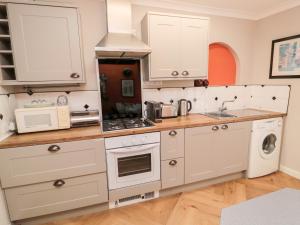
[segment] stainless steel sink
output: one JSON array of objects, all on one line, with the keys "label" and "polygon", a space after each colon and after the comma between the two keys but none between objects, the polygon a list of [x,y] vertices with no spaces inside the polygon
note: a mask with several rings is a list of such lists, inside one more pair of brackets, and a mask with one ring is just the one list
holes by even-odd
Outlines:
[{"label": "stainless steel sink", "polygon": [[214,118],[220,119],[218,118],[230,118],[237,117],[237,116],[223,112],[219,112],[219,111],[217,112],[213,112],[205,113],[204,115]]}]

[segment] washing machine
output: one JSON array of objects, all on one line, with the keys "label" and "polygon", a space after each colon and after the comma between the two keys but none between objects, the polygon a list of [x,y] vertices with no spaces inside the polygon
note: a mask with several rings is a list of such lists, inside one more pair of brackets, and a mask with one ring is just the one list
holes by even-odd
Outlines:
[{"label": "washing machine", "polygon": [[254,121],[252,127],[252,133],[250,145],[249,156],[249,164],[247,174],[248,178],[253,178],[263,176],[279,170],[279,163],[281,148],[281,142],[283,122],[283,118],[273,118],[269,119]]}]

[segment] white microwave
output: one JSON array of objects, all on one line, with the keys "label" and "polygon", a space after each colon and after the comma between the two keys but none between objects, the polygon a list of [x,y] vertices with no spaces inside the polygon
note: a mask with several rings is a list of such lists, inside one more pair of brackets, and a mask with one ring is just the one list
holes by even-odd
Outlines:
[{"label": "white microwave", "polygon": [[30,108],[20,108],[15,110],[15,114],[18,133],[25,133],[43,131],[53,130],[66,129],[70,128],[70,111],[68,106],[54,106],[52,107]]}]

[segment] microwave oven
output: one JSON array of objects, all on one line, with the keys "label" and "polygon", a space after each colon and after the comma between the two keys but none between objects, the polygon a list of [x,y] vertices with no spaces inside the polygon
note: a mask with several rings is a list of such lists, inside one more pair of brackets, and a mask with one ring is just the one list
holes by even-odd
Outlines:
[{"label": "microwave oven", "polygon": [[68,106],[55,106],[51,107],[31,108],[20,108],[15,110],[15,114],[18,133],[25,133],[43,131],[66,129],[70,128],[70,111]]}]

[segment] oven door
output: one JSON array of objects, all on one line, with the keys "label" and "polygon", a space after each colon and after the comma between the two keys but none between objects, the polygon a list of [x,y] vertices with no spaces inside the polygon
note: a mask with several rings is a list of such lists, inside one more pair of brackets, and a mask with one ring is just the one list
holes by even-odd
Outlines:
[{"label": "oven door", "polygon": [[160,146],[159,142],[154,144],[150,144],[107,150],[107,161],[108,177],[109,189],[111,190],[134,185],[160,180]]}]

